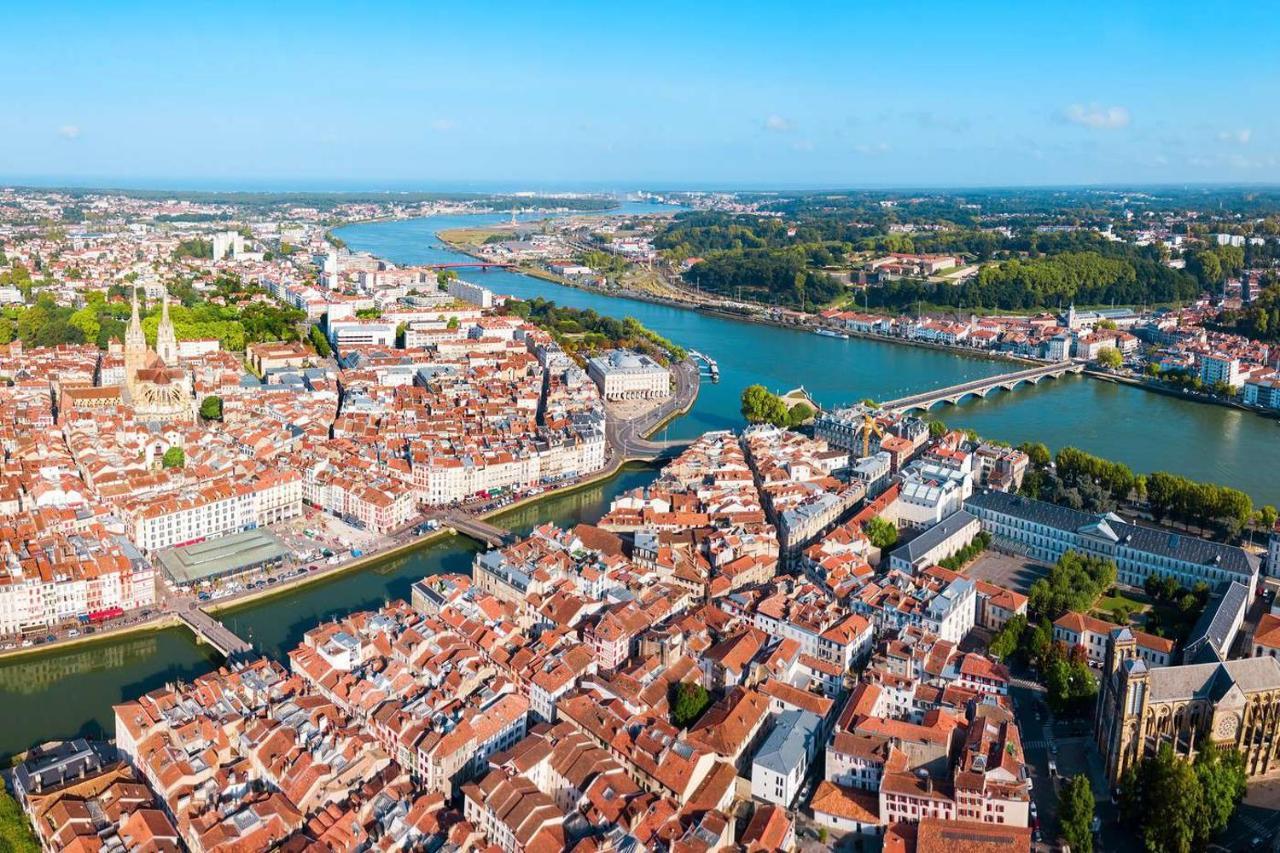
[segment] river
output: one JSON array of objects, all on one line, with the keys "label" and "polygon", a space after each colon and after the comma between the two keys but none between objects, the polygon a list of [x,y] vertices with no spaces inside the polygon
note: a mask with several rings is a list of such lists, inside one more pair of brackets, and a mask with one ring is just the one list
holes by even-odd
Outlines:
[{"label": "river", "polygon": [[[498,292],[524,297],[545,296],[564,304],[618,316],[630,315],[679,344],[706,352],[720,363],[720,384],[704,383],[693,411],[670,426],[669,437],[690,437],[707,430],[739,427],[738,396],[744,386],[757,382],[779,391],[802,385],[821,403],[831,405],[867,398],[886,399],[1009,370],[1008,364],[970,356],[858,339],[839,340],[569,287],[497,270],[467,277]],[[1272,474],[1280,460],[1274,420],[1079,377],[1067,377],[933,411],[934,416],[1007,441],[1039,440],[1054,448],[1069,444],[1128,463],[1141,472],[1162,469],[1243,488],[1259,502],[1280,503],[1280,485]],[[0,668],[0,759],[46,739],[110,734],[111,705],[176,679],[207,672],[217,662],[182,629],[169,629],[15,659]],[[264,651],[280,659],[317,622],[407,596],[411,582],[428,574],[467,571],[478,546],[461,537],[429,545],[416,552],[229,611],[220,618]],[[508,221],[504,216],[448,216],[347,226],[337,232],[353,249],[368,251],[402,264],[451,262],[464,259],[438,242],[436,231]],[[598,519],[616,493],[653,480],[656,470],[632,466],[604,483],[546,500],[508,514],[502,521],[520,532],[547,521],[565,525]],[[656,205],[627,205],[628,212],[661,211]]]}]

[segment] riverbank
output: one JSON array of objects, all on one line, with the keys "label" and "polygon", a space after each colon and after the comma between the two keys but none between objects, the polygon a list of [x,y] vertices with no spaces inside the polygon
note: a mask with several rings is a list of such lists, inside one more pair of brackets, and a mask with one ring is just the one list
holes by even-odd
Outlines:
[{"label": "riverbank", "polygon": [[[660,296],[654,293],[623,288],[603,288],[586,283],[565,278],[537,267],[525,264],[516,266],[514,272],[562,286],[613,298],[636,300],[670,308],[695,311],[702,314],[723,319],[810,333],[825,327],[820,324],[804,325],[786,322],[764,315],[731,311],[718,306],[713,302]],[[846,329],[842,329],[850,338],[922,348],[991,361],[1030,365],[1042,363],[1033,359],[1006,353],[997,353],[992,351]],[[450,241],[444,237],[447,230],[436,233],[437,238],[449,249],[480,261],[489,260],[466,243]]]},{"label": "riverbank", "polygon": [[1184,401],[1217,406],[1256,415],[1268,419],[1276,419],[1277,413],[1249,406],[1237,401],[1191,391],[1187,392],[1164,384],[1141,378],[1116,374],[1096,368],[1086,368],[1085,375],[1095,379],[1141,389]]},{"label": "riverbank", "polygon": [[96,631],[92,634],[82,634],[78,637],[61,639],[53,643],[48,643],[22,648],[0,651],[0,663],[12,660],[37,658],[45,654],[54,655],[94,644],[119,641],[132,635],[161,631],[184,625],[175,614],[163,613],[150,618],[104,631]]}]

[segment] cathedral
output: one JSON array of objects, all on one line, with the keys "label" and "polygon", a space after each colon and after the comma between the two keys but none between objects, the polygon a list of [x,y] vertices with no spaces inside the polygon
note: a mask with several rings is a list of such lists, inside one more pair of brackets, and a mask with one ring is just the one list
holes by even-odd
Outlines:
[{"label": "cathedral", "polygon": [[178,365],[178,342],[169,314],[168,293],[164,296],[161,321],[159,325],[155,352],[149,349],[142,328],[135,288],[132,299],[132,313],[124,344],[124,384],[122,395],[126,404],[132,408],[138,420],[157,423],[189,422],[194,420],[195,410],[190,374]]},{"label": "cathedral", "polygon": [[1094,737],[1105,759],[1107,777],[1114,786],[1129,766],[1156,752],[1162,743],[1170,743],[1177,754],[1192,760],[1198,751],[1207,748],[1232,748],[1244,754],[1246,771],[1250,778],[1280,774],[1280,661],[1270,656],[1151,668],[1139,656],[1135,639],[1129,628],[1117,626],[1109,638],[1094,727]]}]

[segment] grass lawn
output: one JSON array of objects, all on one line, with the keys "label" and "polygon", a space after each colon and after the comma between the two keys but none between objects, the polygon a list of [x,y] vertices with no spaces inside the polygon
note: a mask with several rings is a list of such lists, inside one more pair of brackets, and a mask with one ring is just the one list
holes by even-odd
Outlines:
[{"label": "grass lawn", "polygon": [[1100,597],[1095,604],[1095,609],[1112,613],[1122,608],[1127,608],[1131,616],[1144,612],[1148,609],[1149,604],[1129,596],[1117,589],[1115,594]]}]

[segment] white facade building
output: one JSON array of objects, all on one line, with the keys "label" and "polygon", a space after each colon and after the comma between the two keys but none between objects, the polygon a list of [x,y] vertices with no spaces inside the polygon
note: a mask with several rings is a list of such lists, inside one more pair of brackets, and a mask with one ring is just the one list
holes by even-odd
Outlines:
[{"label": "white facade building", "polygon": [[621,350],[614,350],[588,360],[588,374],[598,386],[605,400],[651,399],[666,396],[671,392],[671,373],[647,355]]}]

